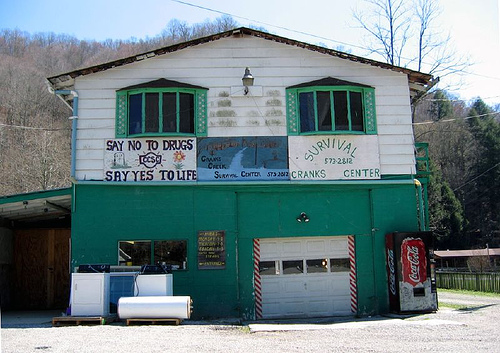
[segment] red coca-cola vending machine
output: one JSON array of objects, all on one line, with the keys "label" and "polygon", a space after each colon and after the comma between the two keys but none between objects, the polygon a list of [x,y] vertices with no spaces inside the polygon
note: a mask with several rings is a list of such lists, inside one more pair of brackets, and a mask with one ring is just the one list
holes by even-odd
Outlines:
[{"label": "red coca-cola vending machine", "polygon": [[429,312],[436,311],[438,307],[436,286],[434,268],[433,245],[433,237],[431,232],[424,232],[404,233],[394,232],[386,235],[386,251],[390,309],[392,312],[403,313]]}]

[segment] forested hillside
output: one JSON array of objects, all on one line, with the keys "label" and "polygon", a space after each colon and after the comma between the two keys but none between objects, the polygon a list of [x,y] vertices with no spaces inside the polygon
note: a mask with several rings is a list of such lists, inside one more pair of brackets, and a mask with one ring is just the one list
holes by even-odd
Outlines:
[{"label": "forested hillside", "polygon": [[[239,26],[232,18],[224,16],[214,21],[191,25],[175,20],[169,22],[162,33],[156,37],[143,40],[109,40],[102,42],[79,40],[71,36],[48,33],[31,34],[14,30],[0,30],[0,195],[5,195],[70,186],[70,157],[71,111],[65,104],[48,91],[45,77],[129,56],[156,48],[230,29]],[[415,141],[429,142],[432,172],[429,193],[431,228],[438,234],[438,248],[460,248],[484,246],[488,243],[490,247],[500,247],[500,129],[498,110],[488,106],[480,99],[469,105],[450,96],[446,92],[437,90],[421,99],[415,107]]]}]

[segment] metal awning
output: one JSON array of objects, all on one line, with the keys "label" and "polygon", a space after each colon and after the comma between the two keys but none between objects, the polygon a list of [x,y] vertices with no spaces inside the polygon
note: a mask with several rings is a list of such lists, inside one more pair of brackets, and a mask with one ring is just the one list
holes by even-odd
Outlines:
[{"label": "metal awning", "polygon": [[33,222],[59,219],[71,214],[72,194],[72,188],[59,189],[35,192],[23,194],[12,195],[0,197],[0,221],[29,222]]}]

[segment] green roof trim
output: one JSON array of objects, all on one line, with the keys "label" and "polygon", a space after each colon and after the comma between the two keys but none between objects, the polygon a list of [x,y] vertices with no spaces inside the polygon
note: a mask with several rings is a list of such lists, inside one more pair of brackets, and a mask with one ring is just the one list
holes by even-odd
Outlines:
[{"label": "green roof trim", "polygon": [[38,191],[26,193],[9,195],[3,196],[0,197],[0,205],[18,202],[34,200],[43,198],[47,198],[61,196],[72,195],[72,187],[67,187],[69,188],[65,188],[49,190]]}]

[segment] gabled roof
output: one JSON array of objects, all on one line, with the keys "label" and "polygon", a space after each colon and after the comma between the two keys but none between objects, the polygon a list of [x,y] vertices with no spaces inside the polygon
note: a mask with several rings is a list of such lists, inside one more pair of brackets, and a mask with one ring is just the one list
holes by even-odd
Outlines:
[{"label": "gabled roof", "polygon": [[73,86],[75,78],[107,70],[113,68],[118,67],[180,50],[202,44],[233,36],[240,37],[244,35],[248,35],[313,51],[347,60],[365,64],[407,74],[411,89],[417,90],[422,89],[429,84],[432,79],[431,75],[373,60],[327,48],[283,37],[249,28],[243,27],[177,44],[161,48],[140,54],[102,64],[80,69],[47,78],[48,80],[55,89],[63,89]]},{"label": "gabled roof", "polygon": [[325,78],[308,82],[288,87],[286,88],[288,89],[303,88],[307,87],[320,86],[354,86],[368,88],[373,88],[373,87],[366,85],[351,82],[330,77]]},{"label": "gabled roof", "polygon": [[120,91],[127,90],[146,88],[179,88],[198,89],[202,89],[207,90],[207,88],[202,87],[172,80],[162,78],[160,79],[149,82],[130,86],[120,89]]}]

